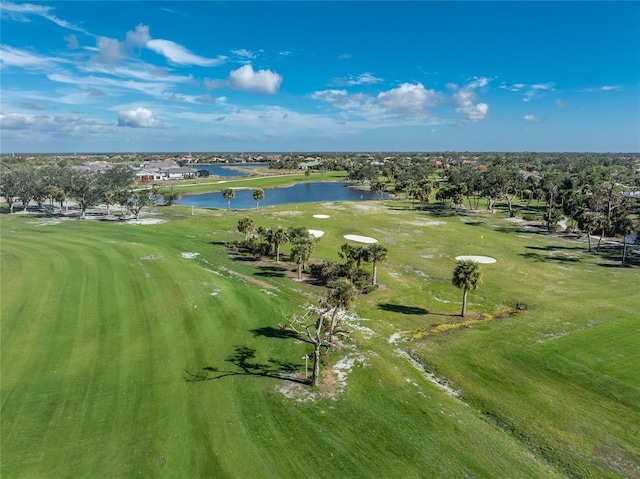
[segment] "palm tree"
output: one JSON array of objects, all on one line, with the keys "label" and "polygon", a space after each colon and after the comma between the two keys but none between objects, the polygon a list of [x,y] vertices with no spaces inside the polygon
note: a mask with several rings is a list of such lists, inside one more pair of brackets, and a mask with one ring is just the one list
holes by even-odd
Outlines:
[{"label": "palm tree", "polygon": [[388,251],[386,247],[376,242],[367,248],[367,259],[373,262],[372,282],[373,286],[377,284],[377,266],[378,262],[386,261]]},{"label": "palm tree", "polygon": [[261,188],[257,188],[253,190],[253,198],[256,202],[256,210],[258,210],[258,207],[259,201],[264,199],[264,192]]},{"label": "palm tree", "polygon": [[627,236],[631,234],[634,230],[635,225],[631,217],[627,214],[623,214],[614,219],[613,223],[613,227],[616,233],[622,235],[623,245],[623,251],[622,258],[621,262],[624,263],[626,259],[627,243]]},{"label": "palm tree", "polygon": [[330,284],[331,289],[327,294],[325,301],[327,305],[333,309],[329,329],[329,344],[333,344],[333,336],[337,322],[338,313],[340,309],[348,309],[352,304],[358,293],[357,289],[355,288],[347,278],[339,278]]},{"label": "palm tree", "polygon": [[452,283],[457,287],[463,290],[463,301],[461,315],[463,318],[466,313],[467,296],[468,290],[475,290],[481,283],[481,275],[478,262],[470,260],[463,260],[458,261],[452,277]]},{"label": "palm tree", "polygon": [[235,190],[230,188],[227,188],[222,191],[223,198],[227,199],[228,203],[228,212],[230,209],[230,201],[235,198]]},{"label": "palm tree", "polygon": [[304,240],[297,241],[292,245],[291,252],[291,259],[297,263],[297,275],[298,279],[301,279],[301,274],[315,247],[316,242],[308,238]]},{"label": "palm tree", "polygon": [[276,262],[279,262],[280,249],[280,245],[288,243],[289,239],[288,232],[284,229],[280,227],[273,231],[271,238],[275,247],[276,257]]},{"label": "palm tree", "polygon": [[598,218],[593,213],[582,211],[578,216],[578,226],[587,234],[588,244],[588,250],[591,254],[592,249],[591,242],[591,234],[594,232],[598,225]]},{"label": "palm tree", "polygon": [[252,219],[248,217],[242,217],[238,222],[237,230],[245,235],[245,241],[247,241],[249,235],[255,231],[255,227]]}]

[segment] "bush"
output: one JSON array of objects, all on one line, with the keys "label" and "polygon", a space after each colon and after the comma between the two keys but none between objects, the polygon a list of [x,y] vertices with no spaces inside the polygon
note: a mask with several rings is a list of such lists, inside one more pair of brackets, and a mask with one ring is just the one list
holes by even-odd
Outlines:
[{"label": "bush", "polygon": [[310,264],[309,267],[310,273],[320,281],[325,284],[326,284],[336,279],[340,276],[342,269],[335,261],[328,260],[320,263]]},{"label": "bush", "polygon": [[363,294],[369,294],[369,293],[378,289],[378,284],[374,284],[376,285],[366,285],[362,291]]}]

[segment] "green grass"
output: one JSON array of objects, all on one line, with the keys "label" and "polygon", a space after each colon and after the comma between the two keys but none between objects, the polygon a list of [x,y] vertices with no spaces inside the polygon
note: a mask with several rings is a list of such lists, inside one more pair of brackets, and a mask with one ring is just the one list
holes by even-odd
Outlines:
[{"label": "green grass", "polygon": [[192,194],[218,191],[228,188],[264,188],[262,189],[281,187],[308,181],[346,181],[347,173],[343,171],[329,171],[325,172],[314,172],[307,178],[304,173],[294,174],[288,173],[265,177],[241,177],[233,179],[222,180],[218,179],[201,179],[183,182],[174,186],[174,190],[183,194]]},{"label": "green grass", "polygon": [[[639,279],[638,268],[618,268],[612,260],[585,253],[584,242],[521,231],[498,215],[462,216],[409,210],[405,202],[327,203],[288,208],[284,206],[232,212],[174,207],[149,212],[169,219],[168,223],[147,226],[75,220],[55,224],[21,214],[1,216],[1,470],[2,477],[427,477],[632,477],[640,464],[640,378],[637,366],[640,335],[640,299],[630,286]],[[281,311],[290,312],[323,291],[230,259],[222,243],[240,237],[236,230],[238,218],[249,215],[257,225],[304,226],[325,231],[313,257],[335,259],[345,233],[374,236],[389,248],[389,260],[379,266],[380,289],[359,298],[355,308],[375,334],[370,337],[355,333],[355,346],[365,361],[350,372],[345,390],[332,399],[300,402],[284,397],[275,387],[288,383],[282,379],[246,374],[229,360],[238,346],[254,350],[257,364],[294,363],[302,372],[309,345],[268,333],[282,321]],[[496,265],[482,265],[484,284],[469,295],[469,311],[490,314],[517,302],[527,304],[529,310],[464,329],[391,345],[387,339],[394,333],[415,331],[451,321],[460,309],[461,292],[449,283],[457,254],[485,254],[498,258]],[[396,352],[397,347],[412,352],[462,394],[462,401],[444,393]],[[206,366],[233,373],[219,379],[191,382],[186,371],[201,373]],[[319,212],[332,215],[326,220],[312,218]],[[200,253],[195,258],[183,258],[183,252]]]}]

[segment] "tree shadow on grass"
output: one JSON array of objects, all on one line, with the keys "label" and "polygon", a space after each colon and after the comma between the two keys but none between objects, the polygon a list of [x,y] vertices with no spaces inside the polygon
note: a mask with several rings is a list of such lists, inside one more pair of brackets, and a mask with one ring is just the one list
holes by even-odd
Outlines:
[{"label": "tree shadow on grass", "polygon": [[309,342],[309,340],[299,335],[294,331],[282,328],[264,327],[253,329],[249,331],[255,336],[261,336],[270,338],[287,339],[298,339],[302,341]]},{"label": "tree shadow on grass", "polygon": [[382,303],[378,304],[378,308],[385,311],[403,314],[408,315],[424,315],[429,314],[429,311],[423,308],[419,307],[408,306],[389,303]]},{"label": "tree shadow on grass", "polygon": [[271,358],[265,363],[254,361],[256,350],[243,345],[235,347],[235,352],[225,360],[235,366],[237,370],[227,370],[212,366],[206,366],[194,372],[185,369],[186,376],[185,382],[197,382],[215,380],[230,376],[240,376],[265,377],[284,380],[307,385],[307,381],[298,379],[292,376],[296,372],[302,368],[302,365],[286,361],[282,361]]},{"label": "tree shadow on grass", "polygon": [[260,266],[258,272],[254,273],[255,276],[268,277],[285,277],[287,269],[283,267],[277,266]]},{"label": "tree shadow on grass", "polygon": [[563,263],[576,263],[581,261],[580,259],[575,257],[569,256],[556,256],[546,255],[538,253],[532,252],[525,253],[520,253],[520,256],[538,262],[542,262],[553,261]]},{"label": "tree shadow on grass", "polygon": [[431,312],[430,311],[420,307],[408,306],[389,303],[379,303],[378,308],[385,311],[407,315],[422,315],[445,316],[449,316],[454,317],[459,315],[454,314]]}]

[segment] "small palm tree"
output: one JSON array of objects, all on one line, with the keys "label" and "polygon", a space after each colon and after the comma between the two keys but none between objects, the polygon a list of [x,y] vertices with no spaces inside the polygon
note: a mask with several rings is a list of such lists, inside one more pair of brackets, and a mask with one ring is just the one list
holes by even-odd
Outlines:
[{"label": "small palm tree", "polygon": [[280,227],[279,227],[275,230],[273,230],[272,238],[275,248],[276,258],[276,262],[279,262],[280,254],[280,245],[288,243],[289,240],[288,231]]},{"label": "small palm tree", "polygon": [[249,236],[255,231],[255,227],[252,219],[248,217],[242,217],[238,222],[237,228],[239,232],[244,234],[245,238],[246,242]]},{"label": "small palm tree", "polygon": [[291,258],[296,262],[297,266],[297,275],[298,279],[301,279],[301,275],[306,263],[310,258],[312,254],[315,247],[316,242],[308,238],[304,240],[299,240],[293,243],[291,250]]},{"label": "small palm tree", "polygon": [[453,285],[463,290],[463,301],[461,315],[463,318],[466,313],[467,296],[468,290],[475,290],[481,283],[481,275],[478,262],[470,260],[462,260],[457,262],[457,264],[453,274],[452,281]]},{"label": "small palm tree", "polygon": [[261,188],[257,188],[253,190],[253,198],[256,202],[256,210],[258,210],[258,207],[259,201],[264,199],[264,190],[260,189]]},{"label": "small palm tree", "polygon": [[352,305],[358,294],[357,290],[347,278],[339,278],[331,283],[330,290],[325,297],[325,301],[328,307],[333,308],[330,322],[329,331],[329,343],[333,344],[333,336],[337,322],[338,314],[339,310],[343,309],[347,309]]},{"label": "small palm tree", "polygon": [[386,260],[387,258],[388,251],[386,247],[376,242],[367,248],[367,259],[373,262],[372,285],[377,285],[377,264]]},{"label": "small palm tree", "polygon": [[613,223],[613,226],[616,233],[622,236],[623,244],[623,250],[621,262],[625,263],[626,259],[627,245],[627,236],[631,234],[634,230],[635,226],[633,220],[627,213],[616,218]]},{"label": "small palm tree", "polygon": [[222,191],[223,198],[227,199],[228,205],[228,212],[230,209],[230,201],[235,198],[235,190],[230,188],[227,188]]}]

